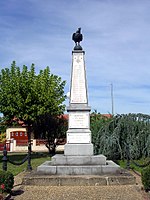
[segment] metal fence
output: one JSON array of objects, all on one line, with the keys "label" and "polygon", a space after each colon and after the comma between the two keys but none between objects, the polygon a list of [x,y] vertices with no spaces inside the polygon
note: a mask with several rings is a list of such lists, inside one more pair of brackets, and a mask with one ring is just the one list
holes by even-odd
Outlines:
[{"label": "metal fence", "polygon": [[32,170],[31,161],[31,142],[28,142],[28,152],[24,159],[20,162],[15,162],[11,160],[10,159],[7,155],[7,149],[6,144],[4,144],[3,149],[3,154],[2,163],[3,161],[2,169],[5,171],[7,171],[7,166],[8,162],[14,165],[21,165],[25,162],[28,161],[27,170],[30,171]]}]

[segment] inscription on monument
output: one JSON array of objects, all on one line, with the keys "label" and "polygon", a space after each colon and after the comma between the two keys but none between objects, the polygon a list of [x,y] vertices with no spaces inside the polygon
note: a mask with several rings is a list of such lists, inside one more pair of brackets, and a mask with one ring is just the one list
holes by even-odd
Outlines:
[{"label": "inscription on monument", "polygon": [[70,113],[69,116],[69,128],[89,128],[89,113],[77,112],[73,113]]},{"label": "inscription on monument", "polygon": [[83,56],[82,54],[78,54],[80,55],[75,55],[73,59],[74,59],[73,66],[72,78],[71,93],[71,103],[87,103],[87,99],[86,88],[85,76]]},{"label": "inscription on monument", "polygon": [[77,134],[72,133],[68,133],[67,136],[67,143],[81,143],[79,144],[84,143],[84,144],[87,143],[91,143],[91,137],[90,133],[75,133]]}]

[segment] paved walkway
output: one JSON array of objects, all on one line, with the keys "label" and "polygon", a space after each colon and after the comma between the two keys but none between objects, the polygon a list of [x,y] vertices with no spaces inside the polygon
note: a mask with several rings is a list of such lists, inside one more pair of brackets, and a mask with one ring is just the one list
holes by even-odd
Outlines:
[{"label": "paved walkway", "polygon": [[13,190],[14,190],[14,195],[9,199],[14,200],[12,199],[19,200],[150,200],[150,195],[141,190],[142,185],[140,179],[137,175],[137,183],[136,185],[132,185],[104,186],[72,186],[74,187],[66,186],[24,186],[20,184],[21,182],[22,176],[25,174],[21,174],[16,177],[15,178],[15,183],[16,185]]}]

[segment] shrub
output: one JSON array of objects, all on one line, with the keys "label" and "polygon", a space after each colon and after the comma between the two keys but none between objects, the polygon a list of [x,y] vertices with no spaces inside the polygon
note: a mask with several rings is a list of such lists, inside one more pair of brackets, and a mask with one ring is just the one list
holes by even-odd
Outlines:
[{"label": "shrub", "polygon": [[126,159],[129,154],[131,158],[136,160],[141,158],[144,157],[149,157],[150,155],[150,115],[138,114],[124,114],[113,116],[110,118],[105,118],[107,119],[102,118],[97,112],[91,114],[91,126],[92,138],[92,142],[94,145],[94,154],[103,154],[109,159],[115,160],[119,160]]},{"label": "shrub", "polygon": [[0,142],[3,142],[1,143],[5,142],[6,138],[6,133],[0,133]]},{"label": "shrub", "polygon": [[0,171],[0,192],[2,193],[6,193],[4,192],[9,193],[10,193],[13,187],[14,183],[14,177],[12,173],[5,171]]},{"label": "shrub", "polygon": [[146,192],[150,191],[150,166],[149,166],[144,169],[143,170],[141,174],[142,176],[141,175],[143,186],[144,184],[144,188]]}]

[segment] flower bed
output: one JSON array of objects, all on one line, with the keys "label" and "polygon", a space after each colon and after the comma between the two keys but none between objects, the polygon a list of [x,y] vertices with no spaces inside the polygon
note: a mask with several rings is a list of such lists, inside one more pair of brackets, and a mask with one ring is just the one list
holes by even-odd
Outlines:
[{"label": "flower bed", "polygon": [[14,181],[14,177],[12,173],[5,171],[0,171],[0,200],[2,199],[2,200],[6,198],[3,198],[7,196],[7,194],[11,193],[12,187],[13,189]]}]

